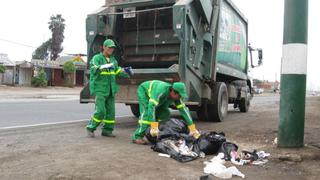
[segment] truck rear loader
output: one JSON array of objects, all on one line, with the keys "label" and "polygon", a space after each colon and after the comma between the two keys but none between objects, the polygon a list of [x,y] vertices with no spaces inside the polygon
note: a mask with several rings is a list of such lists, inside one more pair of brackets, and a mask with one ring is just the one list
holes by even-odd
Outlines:
[{"label": "truck rear loader", "polygon": [[[131,66],[135,73],[130,79],[117,79],[121,89],[117,94],[116,101],[130,106],[134,115],[139,117],[139,108],[136,92],[138,85],[147,80],[160,80],[172,83],[180,81],[185,83],[189,96],[185,103],[192,111],[196,111],[199,119],[214,122],[222,122],[228,113],[228,104],[233,104],[234,108],[239,108],[240,112],[248,112],[250,105],[250,101],[253,93],[252,82],[248,75],[249,66],[254,67],[262,64],[262,50],[253,48],[248,43],[248,27],[247,20],[237,8],[232,1],[228,0],[106,0],[106,4],[95,12],[88,15],[86,22],[86,29],[88,56],[88,69],[90,59],[102,50],[103,41],[107,38],[113,39],[116,43],[117,47],[115,54],[120,66]],[[88,85],[80,93],[80,102],[85,103],[95,101],[90,95]],[[253,50],[258,53],[258,61],[253,62],[252,58]]]}]

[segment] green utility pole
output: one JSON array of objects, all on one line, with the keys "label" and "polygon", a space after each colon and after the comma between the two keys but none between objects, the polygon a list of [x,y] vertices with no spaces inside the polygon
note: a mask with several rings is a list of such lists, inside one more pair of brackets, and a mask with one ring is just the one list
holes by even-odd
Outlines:
[{"label": "green utility pole", "polygon": [[308,20],[308,0],[285,0],[284,17],[283,47],[281,71],[281,85],[280,108],[280,118],[278,130],[278,147],[303,147],[304,143],[304,128],[306,83],[307,61],[307,42]]}]

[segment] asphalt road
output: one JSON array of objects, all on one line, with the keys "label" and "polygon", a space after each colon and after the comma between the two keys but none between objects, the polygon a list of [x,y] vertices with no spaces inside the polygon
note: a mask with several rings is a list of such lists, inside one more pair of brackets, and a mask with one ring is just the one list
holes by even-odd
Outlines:
[{"label": "asphalt road", "polygon": [[[34,99],[13,100],[0,102],[0,129],[4,129],[8,128],[28,126],[36,125],[62,123],[70,122],[83,121],[89,120],[94,110],[94,103],[86,104],[79,104],[79,101],[75,99],[38,99],[34,98]],[[254,97],[251,104],[253,109],[255,104],[271,103],[269,102],[279,101],[279,95],[274,96],[258,96]],[[131,117],[133,116],[131,112],[130,107],[123,104],[116,104],[116,117]],[[229,106],[229,111],[233,109],[231,104]]]},{"label": "asphalt road", "polygon": [[[84,121],[89,119],[94,111],[94,103],[86,104],[80,104],[78,100],[46,100],[36,101],[33,99],[28,100],[20,101],[0,102],[0,129],[11,127],[19,126],[38,125],[38,124],[71,122],[76,121]],[[129,107],[122,104],[116,104],[116,116],[133,116]]]}]

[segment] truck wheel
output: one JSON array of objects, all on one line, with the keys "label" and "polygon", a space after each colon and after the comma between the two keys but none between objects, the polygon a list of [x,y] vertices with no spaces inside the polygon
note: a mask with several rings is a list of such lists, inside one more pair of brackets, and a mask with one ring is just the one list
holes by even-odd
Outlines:
[{"label": "truck wheel", "polygon": [[241,99],[239,103],[239,106],[240,112],[248,112],[250,105],[250,96],[251,96],[249,92],[248,92],[246,97],[242,98]]},{"label": "truck wheel", "polygon": [[140,104],[131,104],[130,106],[131,110],[134,115],[134,116],[138,118],[140,116],[139,105]]},{"label": "truck wheel", "polygon": [[212,104],[208,104],[208,109],[209,117],[211,117],[211,121],[216,122],[222,122],[227,115],[228,109],[228,93],[226,84],[222,82],[217,82],[219,83],[216,83],[213,89],[213,93],[212,96],[213,102]]},{"label": "truck wheel", "polygon": [[222,82],[217,82],[213,88],[212,98],[212,102],[205,104],[199,108],[197,112],[199,119],[212,122],[222,122],[227,115],[228,107],[228,94],[226,85]]}]

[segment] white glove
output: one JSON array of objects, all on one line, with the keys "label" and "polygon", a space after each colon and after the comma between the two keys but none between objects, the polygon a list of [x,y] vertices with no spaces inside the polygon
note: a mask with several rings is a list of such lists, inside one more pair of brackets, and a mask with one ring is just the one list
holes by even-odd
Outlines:
[{"label": "white glove", "polygon": [[159,123],[157,122],[151,122],[150,125],[151,126],[150,129],[150,133],[152,137],[155,137],[159,135],[159,128],[158,130]]},{"label": "white glove", "polygon": [[101,69],[108,69],[114,67],[113,63],[106,63],[108,64],[101,65],[100,68]]}]

